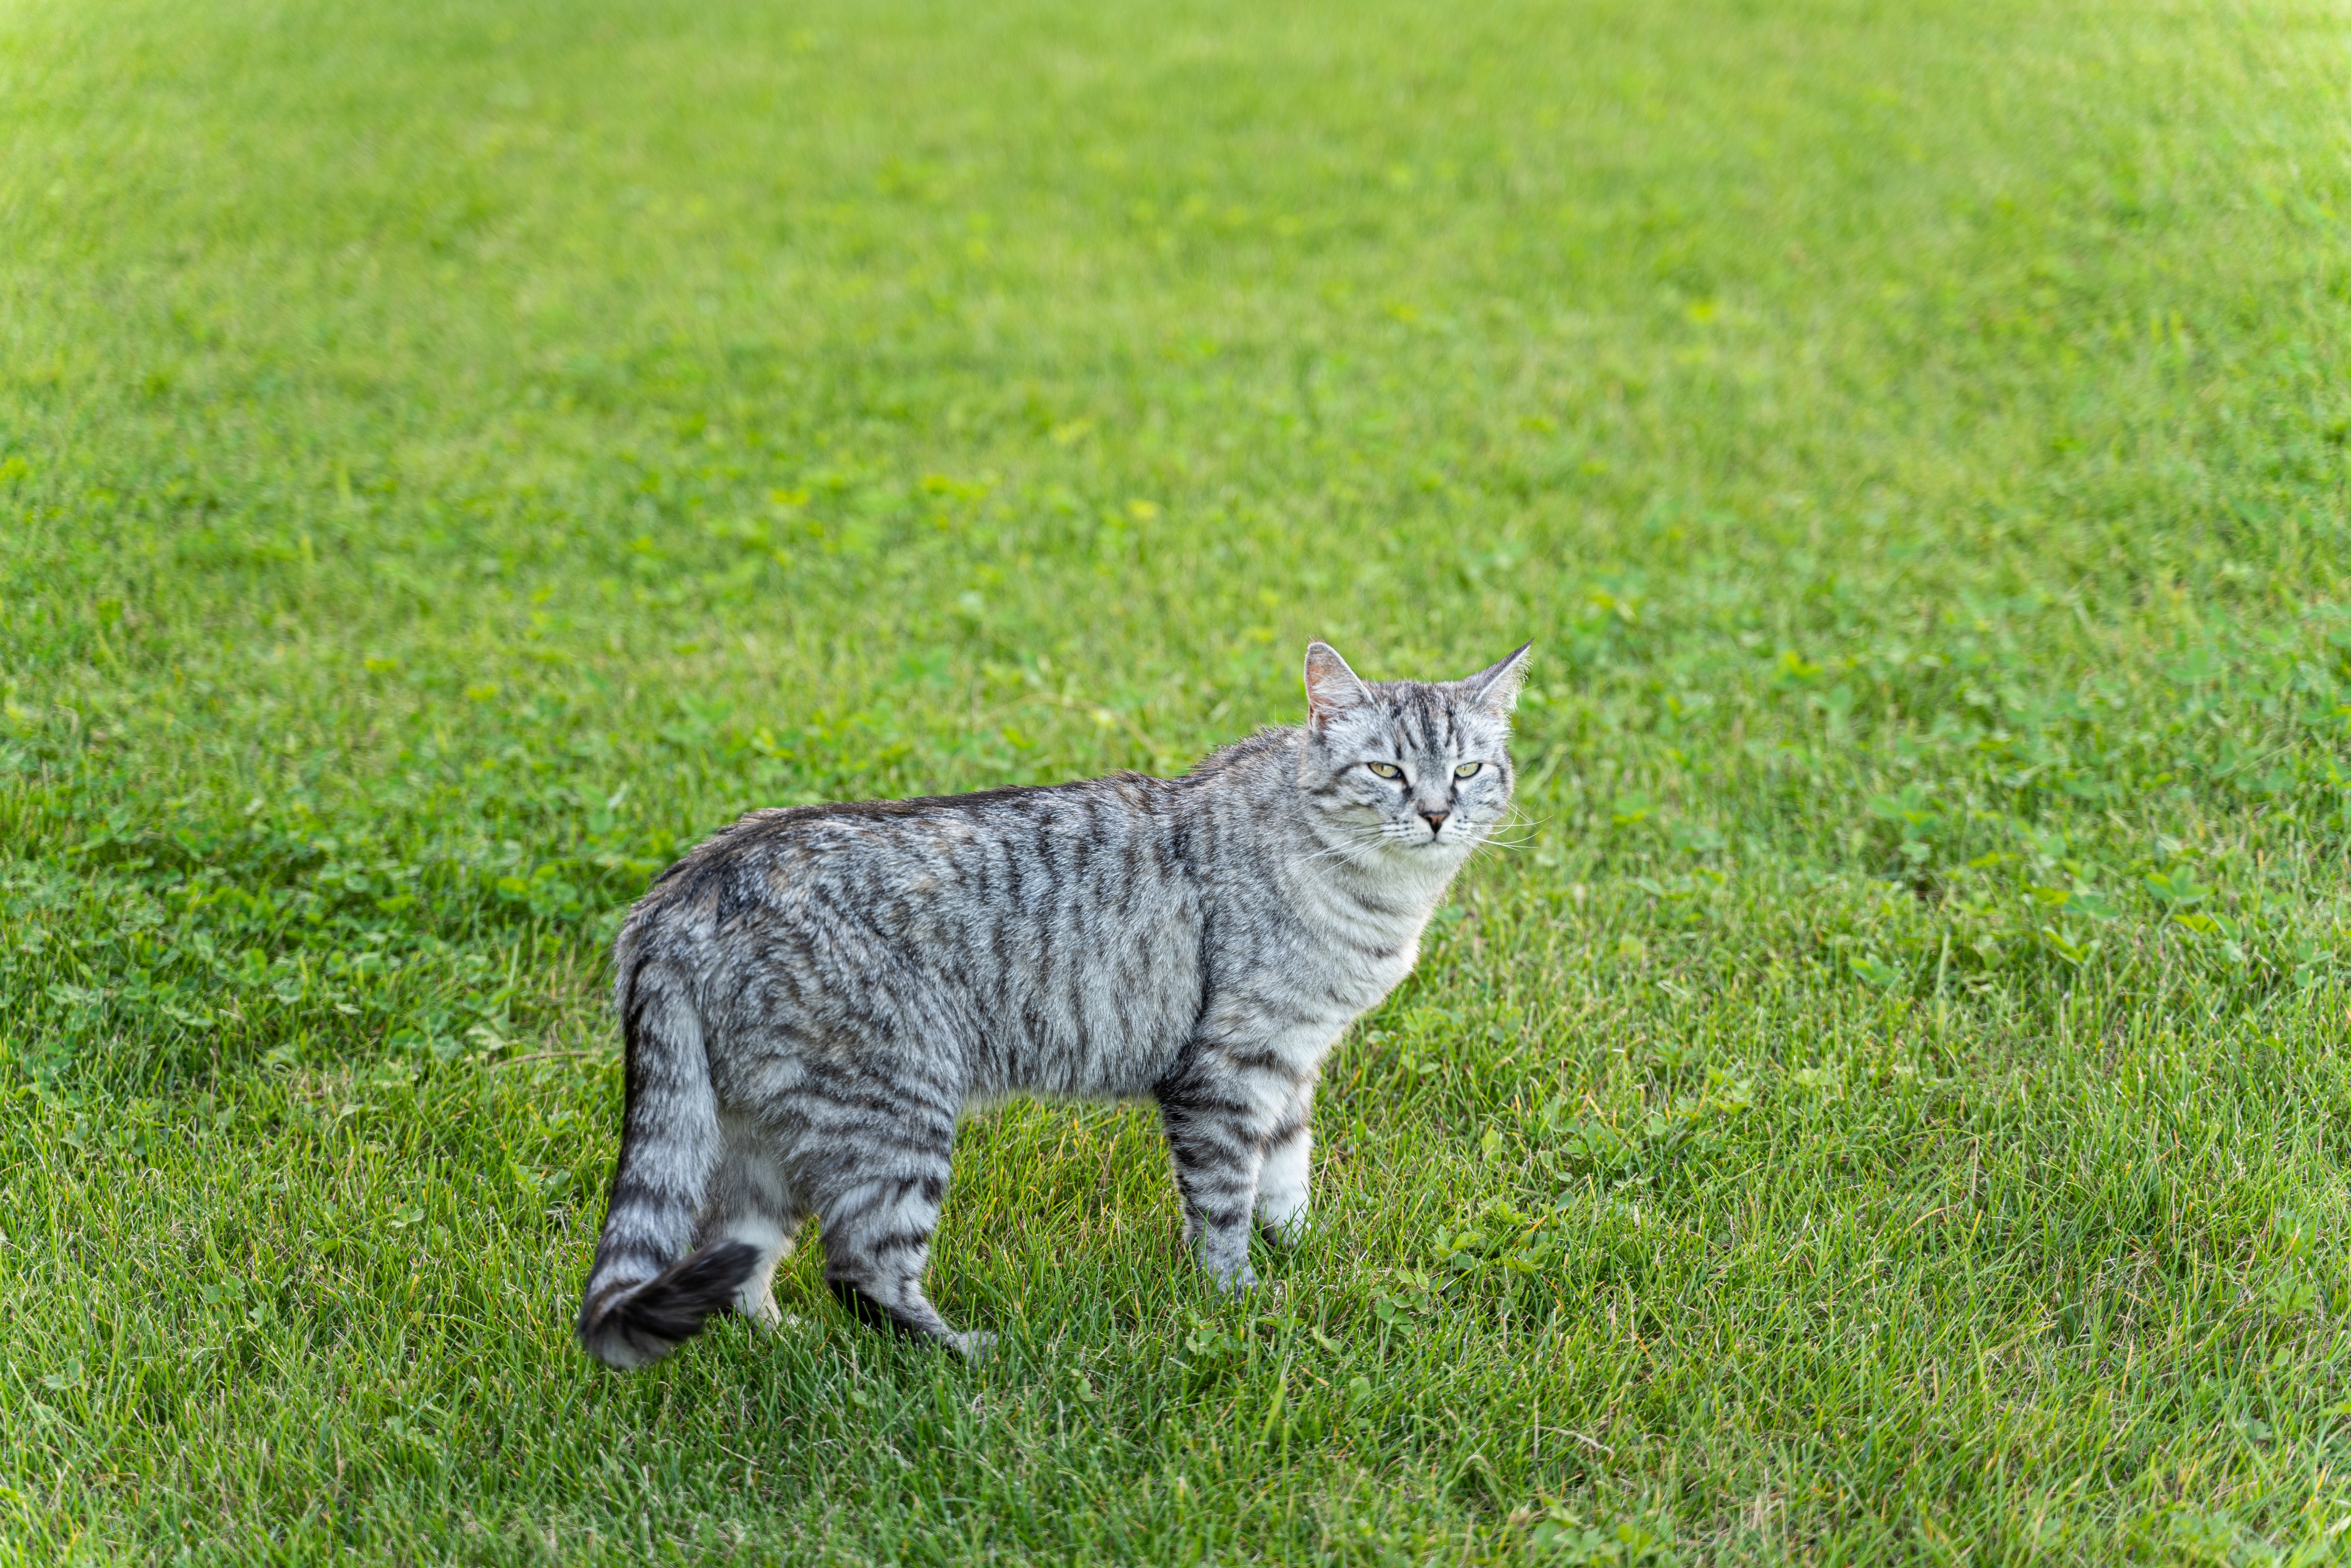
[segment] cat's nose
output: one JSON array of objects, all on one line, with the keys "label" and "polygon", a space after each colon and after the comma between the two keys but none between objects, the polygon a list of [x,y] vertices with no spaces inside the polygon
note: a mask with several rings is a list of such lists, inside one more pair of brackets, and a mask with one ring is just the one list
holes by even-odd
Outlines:
[{"label": "cat's nose", "polygon": [[1444,810],[1423,810],[1418,813],[1431,827],[1433,834],[1441,833],[1442,826],[1449,813]]}]

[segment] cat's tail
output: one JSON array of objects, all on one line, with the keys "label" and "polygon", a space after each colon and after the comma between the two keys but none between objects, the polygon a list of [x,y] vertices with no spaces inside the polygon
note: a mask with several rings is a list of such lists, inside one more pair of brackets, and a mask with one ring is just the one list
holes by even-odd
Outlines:
[{"label": "cat's tail", "polygon": [[616,995],[626,1048],[626,1102],[622,1142],[599,1245],[585,1290],[577,1333],[583,1347],[601,1361],[622,1370],[648,1364],[698,1332],[705,1318],[729,1302],[758,1262],[758,1249],[743,1242],[724,1242],[690,1251],[695,1227],[721,1152],[722,1137],[705,1051],[702,1020],[679,974],[639,952],[643,935],[633,919],[618,944]]}]

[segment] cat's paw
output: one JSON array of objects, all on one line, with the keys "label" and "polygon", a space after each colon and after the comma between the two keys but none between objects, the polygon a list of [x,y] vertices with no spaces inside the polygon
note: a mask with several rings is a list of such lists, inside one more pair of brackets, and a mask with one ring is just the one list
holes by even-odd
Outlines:
[{"label": "cat's paw", "polygon": [[1308,1211],[1301,1207],[1280,1218],[1265,1218],[1259,1221],[1259,1232],[1268,1243],[1281,1249],[1294,1248],[1311,1237],[1315,1228]]},{"label": "cat's paw", "polygon": [[998,1335],[994,1333],[979,1331],[967,1331],[947,1336],[946,1343],[967,1362],[976,1363],[986,1359],[993,1354],[998,1343]]},{"label": "cat's paw", "polygon": [[1259,1281],[1249,1265],[1246,1260],[1221,1270],[1211,1266],[1207,1270],[1212,1281],[1219,1291],[1227,1294],[1238,1294],[1256,1287]]}]

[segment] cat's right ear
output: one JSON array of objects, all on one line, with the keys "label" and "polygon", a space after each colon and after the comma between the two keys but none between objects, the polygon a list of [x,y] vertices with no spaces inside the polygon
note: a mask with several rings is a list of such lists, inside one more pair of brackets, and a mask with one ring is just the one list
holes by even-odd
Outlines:
[{"label": "cat's right ear", "polygon": [[1372,700],[1369,689],[1332,646],[1319,640],[1310,643],[1304,661],[1304,682],[1310,706],[1311,722],[1318,729],[1340,715]]}]

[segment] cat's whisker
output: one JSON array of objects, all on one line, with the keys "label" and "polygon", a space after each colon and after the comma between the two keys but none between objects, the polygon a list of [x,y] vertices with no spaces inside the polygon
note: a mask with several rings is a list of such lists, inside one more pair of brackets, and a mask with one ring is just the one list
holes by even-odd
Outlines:
[{"label": "cat's whisker", "polygon": [[1499,851],[1511,852],[1527,848],[1536,841],[1530,840],[1489,840],[1483,841],[1476,847],[1478,851],[1491,849]]},{"label": "cat's whisker", "polygon": [[1340,842],[1324,846],[1302,857],[1301,863],[1311,863],[1325,860],[1339,860],[1353,863],[1362,862],[1366,855],[1376,852],[1384,841],[1384,833],[1374,829],[1369,835],[1343,839]]}]

